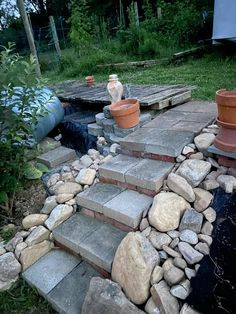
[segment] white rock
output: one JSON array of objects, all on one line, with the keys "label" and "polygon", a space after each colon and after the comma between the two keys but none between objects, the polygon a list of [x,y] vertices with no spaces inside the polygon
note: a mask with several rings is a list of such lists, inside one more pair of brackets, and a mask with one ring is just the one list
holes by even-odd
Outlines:
[{"label": "white rock", "polygon": [[209,235],[211,235],[213,230],[213,226],[209,221],[205,221],[202,227],[201,232],[203,234],[211,236]]},{"label": "white rock", "polygon": [[221,174],[216,171],[212,171],[206,176],[206,180],[216,180],[217,178],[217,177]]},{"label": "white rock", "polygon": [[198,243],[198,235],[194,232],[191,230],[186,229],[180,232],[180,240],[188,243],[193,244],[193,245]]},{"label": "white rock", "polygon": [[217,161],[214,159],[210,157],[209,158],[208,156],[207,161],[211,163],[212,166],[216,168],[220,168],[220,167]]},{"label": "white rock", "polygon": [[220,185],[220,187],[222,187],[225,191],[227,193],[232,193],[233,191],[236,187],[236,178],[234,176],[224,175],[220,175],[217,177],[217,181]]},{"label": "white rock", "polygon": [[211,223],[215,221],[216,217],[216,211],[211,207],[207,208],[203,213],[203,214],[207,220]]},{"label": "white rock", "polygon": [[79,171],[83,168],[83,166],[80,161],[81,160],[75,160],[71,165],[74,170]]},{"label": "white rock", "polygon": [[161,280],[162,280],[164,272],[163,268],[157,265],[154,269],[151,276],[151,283],[152,285],[157,283]]},{"label": "white rock", "polygon": [[170,230],[172,231],[168,231],[167,233],[172,239],[180,237],[179,236],[179,231],[175,230]]},{"label": "white rock", "polygon": [[172,295],[178,298],[178,299],[185,300],[189,294],[191,290],[190,285],[190,281],[186,279],[186,280],[183,281],[178,284],[180,285],[176,285],[172,287],[170,291]]},{"label": "white rock", "polygon": [[81,185],[75,182],[67,182],[61,185],[57,188],[56,187],[55,193],[56,195],[63,194],[71,194],[75,195],[82,191],[82,189]]},{"label": "white rock", "polygon": [[89,149],[88,152],[89,157],[93,160],[93,161],[97,159],[100,155],[99,151],[98,151],[94,149]]},{"label": "white rock", "polygon": [[90,158],[91,157],[87,155],[83,155],[80,159],[81,163],[83,166],[83,167],[88,168],[93,162],[94,161]]},{"label": "white rock", "polygon": [[15,249],[15,252],[14,252],[17,259],[21,258],[20,257],[21,251],[27,247],[27,244],[24,242],[22,242],[18,244],[17,245]]},{"label": "white rock", "polygon": [[173,249],[177,246],[179,242],[179,238],[174,238],[176,239],[173,239],[169,245],[169,247]]},{"label": "white rock", "polygon": [[203,189],[199,188],[194,188],[194,192],[196,197],[194,204],[194,208],[199,212],[201,212],[207,208],[210,204],[213,198],[213,195],[209,192]]},{"label": "white rock", "polygon": [[22,220],[22,225],[24,229],[28,229],[27,230],[34,226],[43,225],[43,224],[46,220],[48,217],[48,215],[42,214],[31,214],[27,216]]},{"label": "white rock", "polygon": [[164,272],[166,272],[171,268],[174,266],[173,259],[174,258],[167,258],[169,259],[165,259],[167,260],[163,263],[162,268]]},{"label": "white rock", "polygon": [[194,154],[191,154],[189,157],[189,159],[193,159],[202,160],[204,159],[204,156],[202,152],[198,152]]},{"label": "white rock", "polygon": [[93,182],[95,178],[96,174],[96,170],[95,169],[91,169],[89,168],[87,169],[82,169],[79,173],[75,180],[77,182],[83,185],[92,185]]},{"label": "white rock", "polygon": [[194,153],[194,149],[188,146],[185,146],[182,151],[182,152],[183,155],[187,155],[193,153]]},{"label": "white rock", "polygon": [[201,183],[201,187],[206,190],[208,191],[211,190],[218,188],[220,186],[218,182],[216,180],[210,179],[212,180],[206,180]]},{"label": "white rock", "polygon": [[178,245],[178,247],[180,251],[187,263],[191,265],[197,263],[203,258],[203,254],[202,254],[193,248],[192,247],[191,245],[185,242],[180,242]]},{"label": "white rock", "polygon": [[185,271],[186,276],[189,280],[194,277],[196,276],[196,271],[193,269],[186,267],[184,271]]},{"label": "white rock", "polygon": [[170,173],[168,176],[167,180],[167,184],[170,189],[174,192],[178,194],[184,198],[189,202],[194,202],[195,198],[195,195],[191,186],[184,178],[174,173]]},{"label": "white rock", "polygon": [[159,308],[156,305],[153,299],[151,298],[153,297],[150,297],[145,306],[145,312],[149,314],[159,314],[160,312]]},{"label": "white rock", "polygon": [[201,253],[205,255],[208,255],[210,251],[210,250],[207,244],[202,242],[199,242],[198,244],[193,247]]},{"label": "white rock", "polygon": [[181,176],[184,177],[191,186],[194,187],[198,186],[204,179],[210,171],[211,167],[211,163],[202,160],[192,159],[188,159],[183,162],[178,169],[176,173]]},{"label": "white rock", "polygon": [[212,244],[212,237],[204,234],[199,234],[198,236],[199,240],[205,243],[209,246]]},{"label": "white rock", "polygon": [[154,226],[158,231],[164,232],[172,230],[178,228],[180,219],[182,215],[186,208],[190,208],[189,204],[185,199],[178,195],[174,193],[170,192],[163,192],[156,195],[153,202],[152,206],[149,211],[148,216],[150,225]]},{"label": "white rock", "polygon": [[186,160],[186,156],[185,156],[181,154],[182,155],[177,156],[176,158],[176,162],[179,163],[184,162],[182,161]]},{"label": "white rock", "polygon": [[43,226],[39,226],[35,228],[26,239],[25,241],[28,246],[30,246],[41,242],[45,240],[48,240],[49,238],[50,233],[48,229],[47,229]]},{"label": "white rock", "polygon": [[175,266],[173,266],[168,270],[164,272],[164,278],[168,285],[170,286],[174,285],[178,283],[182,280],[184,279],[184,272],[180,269]]},{"label": "white rock", "polygon": [[113,143],[110,147],[110,152],[113,156],[114,155],[118,152],[116,152],[117,150],[120,146],[119,144],[115,143]]},{"label": "white rock", "polygon": [[8,252],[0,256],[0,281],[6,282],[16,278],[20,272],[21,270],[21,266],[19,262],[17,260],[12,252]]},{"label": "white rock", "polygon": [[50,195],[51,193],[52,195],[56,193],[55,192],[59,187],[64,185],[65,183],[63,181],[59,181],[54,185],[49,188]]},{"label": "white rock", "polygon": [[130,232],[122,241],[117,249],[113,263],[112,270],[112,279],[120,284],[127,296],[133,303],[137,304],[141,304],[145,302],[149,296],[150,282],[152,272],[155,266],[159,264],[160,260],[158,253],[152,246],[148,239],[142,235],[138,232]]},{"label": "white rock", "polygon": [[21,263],[24,271],[26,269],[30,266],[36,262],[37,260],[48,252],[49,252],[52,247],[54,246],[52,242],[46,240],[44,241],[39,243],[32,246],[30,246],[21,251],[20,260]]},{"label": "white rock", "polygon": [[190,306],[189,306],[186,302],[181,309],[180,314],[201,314],[195,310]]},{"label": "white rock", "polygon": [[75,180],[73,175],[71,171],[70,173],[63,173],[61,176],[61,180],[65,182],[74,182]]},{"label": "white rock", "polygon": [[76,205],[76,199],[72,198],[74,199],[70,199],[70,200],[66,202],[66,204],[71,206]]},{"label": "white rock", "polygon": [[56,196],[50,196],[46,198],[45,201],[44,205],[40,212],[43,214],[49,214],[57,205]]},{"label": "white rock", "polygon": [[175,250],[165,245],[162,246],[164,247],[162,247],[165,252],[169,255],[175,258],[176,257],[181,257],[181,254]]},{"label": "white rock", "polygon": [[199,151],[203,153],[207,152],[208,147],[214,142],[215,136],[214,134],[208,133],[204,133],[199,135],[194,138],[194,142]]},{"label": "white rock", "polygon": [[175,257],[173,261],[174,265],[177,267],[182,268],[180,269],[185,269],[187,267],[187,263],[186,262],[183,258],[177,257]]},{"label": "white rock", "polygon": [[56,196],[56,199],[57,203],[61,204],[66,202],[70,200],[74,197],[74,194],[60,194]]},{"label": "white rock", "polygon": [[110,155],[108,155],[100,161],[100,164],[102,164],[111,160],[112,160],[113,156],[112,158],[112,155],[108,154]]},{"label": "white rock", "polygon": [[65,204],[61,204],[54,208],[49,217],[45,222],[45,226],[50,230],[52,230],[55,228],[72,215],[73,211],[73,207]]},{"label": "white rock", "polygon": [[142,231],[146,229],[149,225],[148,219],[147,218],[143,218],[140,223],[140,224],[139,228],[141,232]]},{"label": "white rock", "polygon": [[50,176],[48,181],[47,182],[47,186],[50,187],[56,184],[60,179],[60,175],[59,173],[55,173]]},{"label": "white rock", "polygon": [[162,233],[155,231],[151,231],[151,232],[148,238],[152,244],[156,249],[161,250],[163,245],[167,245],[168,246],[172,240],[170,236],[169,237],[166,233]]}]

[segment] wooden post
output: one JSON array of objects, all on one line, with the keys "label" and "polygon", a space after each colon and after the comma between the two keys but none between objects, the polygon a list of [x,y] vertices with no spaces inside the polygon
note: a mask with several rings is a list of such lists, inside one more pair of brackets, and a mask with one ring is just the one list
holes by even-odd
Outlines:
[{"label": "wooden post", "polygon": [[138,7],[137,2],[134,2],[134,9],[136,16],[136,25],[139,26],[139,20]]},{"label": "wooden post", "polygon": [[25,8],[23,0],[17,0],[17,5],[19,9],[20,13],[24,26],[28,41],[31,53],[35,59],[36,61],[36,73],[40,78],[41,74],[40,66],[39,62],[35,45],[33,36],[29,22]]},{"label": "wooden post", "polygon": [[58,38],[56,29],[54,20],[53,16],[49,16],[50,25],[53,37],[54,44],[58,55],[59,57],[60,59],[61,57],[61,51]]}]

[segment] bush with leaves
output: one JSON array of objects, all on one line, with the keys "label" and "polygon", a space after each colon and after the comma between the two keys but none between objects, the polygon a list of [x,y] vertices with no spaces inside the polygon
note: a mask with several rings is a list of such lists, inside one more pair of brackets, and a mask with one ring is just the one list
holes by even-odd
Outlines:
[{"label": "bush with leaves", "polygon": [[43,98],[39,99],[37,98],[45,82],[40,78],[37,77],[35,72],[36,66],[35,59],[31,56],[29,63],[22,59],[18,54],[14,53],[14,45],[9,43],[9,47],[3,49],[0,53],[0,143],[0,149],[1,153],[0,158],[0,206],[9,216],[13,216],[13,208],[15,193],[21,186],[24,180],[24,173],[26,166],[26,162],[27,158],[26,154],[27,150],[25,144],[33,132],[39,116],[45,115],[47,111],[44,105]]}]

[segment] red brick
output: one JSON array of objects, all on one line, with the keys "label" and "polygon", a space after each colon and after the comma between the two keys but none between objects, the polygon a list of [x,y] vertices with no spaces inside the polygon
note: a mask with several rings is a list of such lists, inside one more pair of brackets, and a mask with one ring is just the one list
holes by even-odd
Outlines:
[{"label": "red brick", "polygon": [[234,168],[236,169],[236,160],[234,159],[222,156],[218,156],[218,163],[223,166],[227,167]]},{"label": "red brick", "polygon": [[137,191],[139,192],[147,195],[153,197],[157,194],[157,192],[147,189],[139,187],[137,187]]},{"label": "red brick", "polygon": [[84,215],[94,218],[95,216],[95,212],[89,209],[85,208],[81,208],[80,212]]}]

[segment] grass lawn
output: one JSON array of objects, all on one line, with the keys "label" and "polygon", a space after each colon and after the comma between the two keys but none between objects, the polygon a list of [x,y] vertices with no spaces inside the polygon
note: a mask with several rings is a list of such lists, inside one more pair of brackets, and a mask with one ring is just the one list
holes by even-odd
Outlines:
[{"label": "grass lawn", "polygon": [[85,73],[84,69],[80,72],[79,59],[75,60],[74,64],[70,65],[63,71],[48,71],[43,74],[48,77],[50,82],[56,82],[68,79],[76,79],[83,80],[86,75],[93,74],[97,82],[107,82],[108,75],[114,72],[118,74],[121,82],[124,84],[132,83],[143,84],[184,84],[196,87],[192,95],[193,99],[214,100],[215,95],[215,91],[221,88],[225,88],[229,89],[236,88],[236,58],[227,58],[214,54],[208,54],[201,58],[185,61],[180,64],[158,65],[148,68],[124,69],[104,69],[102,70],[98,69],[94,70],[94,65],[90,65],[94,71],[90,74],[89,69]]}]

